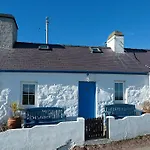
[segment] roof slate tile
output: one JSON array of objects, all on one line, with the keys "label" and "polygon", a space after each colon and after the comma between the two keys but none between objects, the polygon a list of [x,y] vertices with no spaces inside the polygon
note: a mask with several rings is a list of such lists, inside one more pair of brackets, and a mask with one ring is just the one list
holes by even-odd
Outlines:
[{"label": "roof slate tile", "polygon": [[0,49],[0,69],[3,70],[33,70],[38,71],[42,70],[53,71],[87,71],[116,72],[142,72],[149,72],[149,70],[145,65],[145,64],[150,65],[150,51],[138,52],[136,53],[136,50],[132,50],[135,52],[131,52],[131,49],[125,49],[125,53],[118,54],[114,52],[109,48],[103,47],[99,47],[102,49],[103,53],[91,53],[89,47],[85,46],[71,46],[55,44],[51,44],[49,45],[52,50],[39,50],[38,48],[40,44],[17,42],[16,43],[13,49],[7,50],[9,49]]}]

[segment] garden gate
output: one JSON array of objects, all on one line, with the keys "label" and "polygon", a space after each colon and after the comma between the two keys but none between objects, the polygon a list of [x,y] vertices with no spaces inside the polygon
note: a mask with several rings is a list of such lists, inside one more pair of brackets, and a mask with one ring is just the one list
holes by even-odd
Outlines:
[{"label": "garden gate", "polygon": [[89,118],[91,119],[86,119],[85,122],[85,140],[95,139],[100,138],[104,138],[105,136],[105,131],[106,133],[103,122],[103,118]]}]

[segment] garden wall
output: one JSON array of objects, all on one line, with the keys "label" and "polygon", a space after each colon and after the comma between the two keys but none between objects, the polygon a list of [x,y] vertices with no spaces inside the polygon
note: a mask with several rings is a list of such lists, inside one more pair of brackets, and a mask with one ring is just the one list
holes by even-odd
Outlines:
[{"label": "garden wall", "polygon": [[60,123],[56,125],[46,125],[36,126],[32,128],[28,128],[18,129],[7,130],[6,132],[1,132],[0,135],[0,149],[11,150],[35,150],[33,149],[40,150],[55,150],[60,148],[62,150],[64,146],[64,150],[68,147],[70,147],[75,144],[76,145],[82,145],[84,142],[84,119],[82,118],[77,118],[77,121],[63,122]]},{"label": "garden wall", "polygon": [[126,117],[122,119],[119,119],[115,120],[115,118],[111,116],[107,117],[108,121],[108,128],[109,132],[108,135],[110,139],[110,140],[117,141],[126,139],[130,139],[135,137],[147,134],[150,134],[150,124],[149,126],[150,120],[150,114],[144,114],[140,116],[132,116]]}]

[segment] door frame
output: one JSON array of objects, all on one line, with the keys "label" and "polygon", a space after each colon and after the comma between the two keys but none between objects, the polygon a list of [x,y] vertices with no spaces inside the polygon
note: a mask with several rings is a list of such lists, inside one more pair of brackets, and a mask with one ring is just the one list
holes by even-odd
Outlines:
[{"label": "door frame", "polygon": [[97,86],[96,81],[78,81],[78,116],[79,114],[79,84],[82,82],[88,82],[92,83],[90,82],[95,83],[95,101],[94,99],[95,103],[94,105],[95,105],[94,109],[95,107],[94,115],[96,119],[97,117],[97,88],[96,84]]}]

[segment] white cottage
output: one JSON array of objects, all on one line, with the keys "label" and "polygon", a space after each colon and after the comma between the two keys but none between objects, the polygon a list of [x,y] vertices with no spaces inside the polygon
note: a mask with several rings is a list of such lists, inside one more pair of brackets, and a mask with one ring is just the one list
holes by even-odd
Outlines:
[{"label": "white cottage", "polygon": [[99,47],[78,46],[54,44],[42,44],[21,42],[17,42],[17,33],[18,27],[15,19],[12,15],[4,14],[0,14],[0,89],[1,93],[0,100],[0,118],[6,116],[7,112],[7,107],[11,101],[17,101],[23,107],[34,107],[45,106],[43,107],[52,106],[50,107],[57,106],[65,108],[65,112],[68,117],[74,117],[81,116],[87,118],[101,116],[104,104],[121,103],[139,104],[143,101],[149,99],[149,79],[150,51],[141,49],[124,48],[124,36],[121,32],[115,31],[108,38],[105,47],[97,46]]}]

